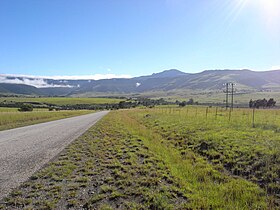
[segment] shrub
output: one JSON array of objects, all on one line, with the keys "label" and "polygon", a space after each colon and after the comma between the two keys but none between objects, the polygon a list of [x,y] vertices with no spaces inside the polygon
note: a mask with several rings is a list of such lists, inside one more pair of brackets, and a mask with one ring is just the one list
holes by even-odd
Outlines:
[{"label": "shrub", "polygon": [[186,103],[188,102],[184,101],[180,103],[179,104],[180,107],[184,107],[188,104]]},{"label": "shrub", "polygon": [[49,107],[49,111],[54,111],[56,109],[53,107]]},{"label": "shrub", "polygon": [[22,112],[33,111],[33,106],[30,104],[22,104],[20,108],[18,110]]},{"label": "shrub", "polygon": [[192,98],[188,100],[190,101],[187,102],[187,105],[193,105],[194,104],[194,100]]}]

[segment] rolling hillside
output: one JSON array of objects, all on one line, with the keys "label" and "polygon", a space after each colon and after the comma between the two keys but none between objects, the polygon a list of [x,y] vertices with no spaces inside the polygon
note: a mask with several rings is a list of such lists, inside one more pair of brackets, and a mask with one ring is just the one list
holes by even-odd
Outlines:
[{"label": "rolling hillside", "polygon": [[[1,75],[0,86],[0,94],[25,94],[23,95],[66,96],[88,94],[104,94],[108,95],[112,94],[141,94],[149,92],[166,91],[164,92],[172,91],[172,92],[188,90],[193,91],[218,91],[222,89],[225,82],[232,82],[236,83],[239,91],[244,92],[263,92],[261,91],[271,92],[280,90],[280,70],[257,72],[249,70],[209,70],[199,73],[191,74],[182,72],[175,69],[171,69],[155,74],[127,79],[114,79],[92,80],[63,80],[43,79],[16,77]],[[28,84],[14,84],[16,80],[22,83],[28,80]],[[31,86],[32,82],[38,84],[37,87]]]}]

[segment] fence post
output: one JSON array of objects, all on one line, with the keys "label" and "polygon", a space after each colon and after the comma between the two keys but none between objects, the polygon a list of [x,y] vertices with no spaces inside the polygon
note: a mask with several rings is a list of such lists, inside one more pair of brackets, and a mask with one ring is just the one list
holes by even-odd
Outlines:
[{"label": "fence post", "polygon": [[206,109],[206,118],[207,120],[208,110],[208,106]]},{"label": "fence post", "polygon": [[215,119],[217,119],[217,115],[218,107],[216,107],[215,115]]},{"label": "fence post", "polygon": [[229,122],[231,119],[231,108],[229,111]]},{"label": "fence post", "polygon": [[255,126],[255,108],[253,108],[253,112],[252,121],[252,125],[254,129]]}]

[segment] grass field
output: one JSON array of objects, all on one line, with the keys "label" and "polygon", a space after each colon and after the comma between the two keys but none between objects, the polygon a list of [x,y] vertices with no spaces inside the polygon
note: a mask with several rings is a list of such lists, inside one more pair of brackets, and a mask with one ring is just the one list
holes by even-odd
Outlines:
[{"label": "grass field", "polygon": [[[18,112],[18,108],[3,107],[0,107],[0,113],[3,112]],[[49,111],[49,109],[45,108],[33,108],[34,113],[35,112],[40,111],[38,112],[45,111]]]},{"label": "grass field", "polygon": [[3,112],[17,112],[18,110],[18,108],[14,108],[4,107],[0,107],[0,113]]},{"label": "grass field", "polygon": [[236,110],[229,115],[228,111],[212,108],[208,109],[206,118],[206,108],[189,107],[180,109],[175,108],[134,109],[111,112],[96,125],[65,149],[63,153],[47,166],[32,176],[30,180],[14,191],[2,202],[2,208],[15,209],[50,209],[54,208],[115,209],[275,209],[279,208],[279,135],[278,130],[279,120],[277,116],[279,111],[274,110],[256,111],[256,126],[252,127],[251,110]]},{"label": "grass field", "polygon": [[2,108],[1,106],[0,111],[0,131],[3,130],[30,125],[49,121],[56,120],[64,118],[76,116],[84,114],[93,113],[93,111],[86,110],[76,111],[49,111],[46,109],[34,109],[34,111],[30,112],[20,112],[15,108]]},{"label": "grass field", "polygon": [[121,102],[119,101],[123,101],[123,99],[105,98],[80,98],[60,97],[43,97],[39,98],[23,97],[0,97],[0,102],[5,102],[3,101],[10,102],[34,102],[51,104],[60,105],[67,105],[86,104],[107,104],[105,103],[111,104],[115,104]]},{"label": "grass field", "polygon": [[[217,91],[213,90],[200,91],[188,90],[175,90],[177,91],[163,92],[148,92],[143,94],[143,97],[144,96],[157,99],[162,97],[163,98],[168,101],[172,101],[175,102],[176,100],[183,101],[187,101],[191,98],[193,98],[195,102],[196,101],[197,101],[202,104],[205,103],[219,104],[223,104],[225,99],[225,92],[224,94],[222,90]],[[244,107],[244,106],[248,107],[248,104],[250,100],[251,99],[255,100],[260,99],[267,98],[265,99],[274,98],[280,105],[280,92],[256,92],[252,91],[252,92],[245,93],[247,92],[242,93],[238,92],[234,95],[234,102],[235,106],[240,106]],[[278,103],[275,104],[278,105]]]},{"label": "grass field", "polygon": [[270,194],[269,201],[272,205],[277,205],[280,209],[280,117],[280,110],[255,110],[253,125],[253,111],[249,109],[236,109],[232,112],[217,108],[205,108],[190,107],[185,109],[175,108],[161,108],[150,110],[146,110],[130,113],[139,123],[144,125],[167,140],[183,154],[187,154],[191,151],[207,160],[218,170],[224,173],[234,176],[242,177],[252,182],[257,184],[265,190],[266,194]]}]

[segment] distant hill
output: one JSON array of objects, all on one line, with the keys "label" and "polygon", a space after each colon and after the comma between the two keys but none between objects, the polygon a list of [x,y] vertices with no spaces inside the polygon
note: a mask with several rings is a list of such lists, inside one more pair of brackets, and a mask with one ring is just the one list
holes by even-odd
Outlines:
[{"label": "distant hill", "polygon": [[[141,94],[146,92],[157,91],[195,90],[211,90],[209,91],[218,90],[224,88],[223,84],[227,82],[234,82],[239,91],[280,91],[280,70],[257,72],[249,70],[207,70],[196,74],[185,73],[175,69],[171,69],[159,73],[155,73],[151,75],[138,77],[127,79],[114,79],[92,80],[61,80],[28,78],[24,77],[13,77],[7,76],[4,81],[7,83],[0,83],[0,93],[5,94],[43,95],[48,96],[67,96],[91,93],[92,94],[96,93],[109,95],[112,94]],[[30,85],[16,84],[8,84],[8,82],[15,83],[15,80],[22,82],[27,81],[25,80],[36,82],[42,86],[36,87]],[[2,79],[5,75],[1,75]]]},{"label": "distant hill", "polygon": [[28,85],[20,84],[16,84],[0,83],[0,93],[7,94],[15,94],[32,95],[44,95],[44,93],[38,88]]},{"label": "distant hill", "polygon": [[176,69],[171,69],[169,70],[165,70],[159,73],[153,73],[152,75],[137,77],[138,80],[146,79],[163,78],[175,78],[177,77],[189,75],[188,73],[182,72]]}]

